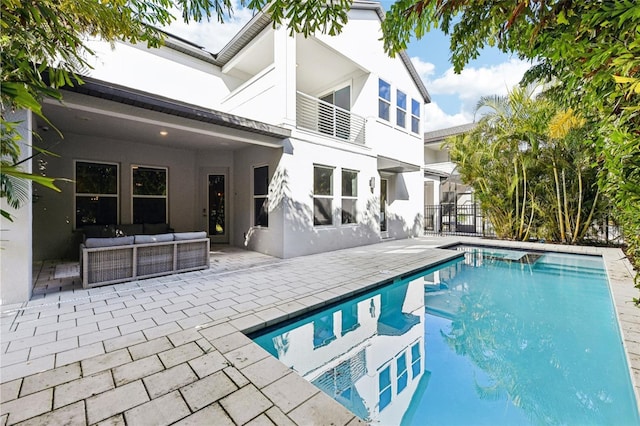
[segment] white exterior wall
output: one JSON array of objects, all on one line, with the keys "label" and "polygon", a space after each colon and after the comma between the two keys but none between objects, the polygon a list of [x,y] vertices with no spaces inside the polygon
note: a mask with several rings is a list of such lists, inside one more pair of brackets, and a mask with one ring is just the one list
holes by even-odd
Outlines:
[{"label": "white exterior wall", "polygon": [[[284,201],[280,202],[280,197],[284,197],[287,185],[291,185],[281,166],[282,151],[261,147],[249,147],[235,153],[234,168],[234,192],[232,193],[234,209],[233,220],[233,245],[279,257],[284,257],[283,236],[285,226],[283,216]],[[269,226],[265,228],[252,226],[254,217],[253,204],[253,168],[267,165],[269,169],[270,182],[269,191]]]},{"label": "white exterior wall", "polygon": [[[285,203],[284,249],[283,258],[327,251],[373,243],[379,241],[379,186],[372,192],[369,186],[369,180],[378,176],[376,158],[368,154],[360,153],[345,144],[334,142],[335,147],[324,146],[292,138],[292,154],[284,154],[279,168],[290,178],[286,185],[288,196],[283,199]],[[333,225],[321,226],[314,226],[313,218],[314,164],[334,168],[333,179]],[[341,224],[341,169],[354,170],[358,172],[357,224]]]},{"label": "white exterior wall", "polygon": [[[27,301],[31,297],[32,291],[33,272],[32,261],[32,214],[31,191],[29,191],[29,197],[19,209],[14,209],[7,204],[4,197],[0,199],[0,207],[12,215],[13,221],[8,221],[5,217],[0,218],[0,305],[4,305]],[[23,139],[23,143],[20,147],[22,158],[28,158],[31,154],[32,132],[32,112],[23,110],[15,113],[8,113],[6,117],[7,121],[20,121],[19,132]],[[22,165],[22,170],[26,172],[32,172],[31,160]]]},{"label": "white exterior wall", "polygon": [[223,74],[218,67],[169,48],[147,49],[145,44],[135,45],[115,43],[114,48],[103,42],[92,42],[88,45],[93,49],[96,55],[92,70],[88,73],[90,77],[173,99],[213,109],[220,110],[220,102],[236,87],[243,83],[236,78]]},{"label": "white exterior wall", "polygon": [[[384,52],[383,43],[380,39],[381,35],[380,22],[375,11],[369,10],[352,10],[349,15],[349,21],[339,36],[317,35],[319,39],[370,72],[362,84],[362,88],[357,87],[358,96],[353,98],[352,112],[367,118],[367,144],[376,154],[397,159],[404,162],[423,165],[423,123],[421,118],[419,133],[415,134],[410,131],[411,113],[411,98],[421,103],[421,114],[423,110],[424,100],[400,57],[390,58]],[[378,118],[378,81],[380,77],[392,86],[390,122]],[[402,129],[396,126],[396,93],[398,89],[404,92],[407,96],[406,128]]]}]

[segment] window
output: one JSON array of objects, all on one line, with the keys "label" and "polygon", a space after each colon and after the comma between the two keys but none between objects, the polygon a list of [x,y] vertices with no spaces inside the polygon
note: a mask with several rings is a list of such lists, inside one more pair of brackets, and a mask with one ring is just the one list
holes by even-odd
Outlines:
[{"label": "window", "polygon": [[390,84],[379,78],[379,117],[387,121],[391,120],[390,119],[391,91]]},{"label": "window", "polygon": [[420,124],[420,104],[417,100],[413,99],[412,100],[411,106],[412,104],[411,113],[411,131],[414,133],[419,134]]},{"label": "window", "polygon": [[390,366],[388,366],[379,372],[379,411],[381,412],[390,404],[392,397],[391,381],[390,372]]},{"label": "window", "polygon": [[411,348],[411,363],[412,375],[412,379],[414,379],[420,374],[421,366],[421,361],[420,344],[416,342]]},{"label": "window", "polygon": [[350,136],[351,118],[349,113],[351,105],[350,85],[330,93],[321,98],[321,100],[331,105],[320,103],[319,107],[319,119],[318,128],[320,132],[334,136],[339,138],[348,140]]},{"label": "window", "polygon": [[320,166],[314,166],[314,225],[332,225],[333,223],[332,215],[333,187],[333,169],[328,167]]},{"label": "window", "polygon": [[313,342],[314,348],[318,348],[326,345],[336,339],[334,332],[334,324],[333,313],[330,313],[314,320],[313,323]]},{"label": "window", "polygon": [[75,224],[78,229],[86,225],[105,225],[118,223],[118,203],[119,173],[117,164],[100,163],[77,161],[75,165]]},{"label": "window", "polygon": [[406,388],[408,380],[408,376],[406,358],[406,354],[403,354],[398,357],[396,361],[397,369],[397,393],[399,394]]},{"label": "window", "polygon": [[269,181],[268,166],[262,166],[260,167],[254,167],[253,171],[254,173],[253,179],[254,179],[253,185],[254,211],[254,226],[268,227],[268,191]]},{"label": "window", "polygon": [[349,170],[342,170],[342,224],[356,223],[357,215],[356,205],[357,203],[357,178],[358,172]]},{"label": "window", "polygon": [[397,118],[396,116],[397,125],[403,128],[407,127],[406,126],[406,107],[407,109],[406,102],[406,94],[399,90],[397,90],[397,95],[396,99],[397,107]]},{"label": "window", "polygon": [[167,189],[168,185],[167,174],[167,169],[163,168],[140,166],[132,166],[132,213],[133,223],[147,223],[152,224],[163,223],[167,223],[167,214],[168,204]]}]

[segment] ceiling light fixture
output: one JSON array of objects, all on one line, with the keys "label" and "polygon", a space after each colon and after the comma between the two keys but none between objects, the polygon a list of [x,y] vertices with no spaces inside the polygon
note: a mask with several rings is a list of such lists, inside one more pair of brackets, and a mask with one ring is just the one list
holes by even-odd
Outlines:
[{"label": "ceiling light fixture", "polygon": [[160,131],[160,135],[163,136],[167,136],[168,134],[168,132],[163,130],[164,131]]}]

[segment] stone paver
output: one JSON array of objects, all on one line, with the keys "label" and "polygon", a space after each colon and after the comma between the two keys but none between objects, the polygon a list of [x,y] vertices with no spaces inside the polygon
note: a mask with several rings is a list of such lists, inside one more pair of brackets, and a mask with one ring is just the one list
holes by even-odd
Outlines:
[{"label": "stone paver", "polygon": [[186,418],[174,424],[177,426],[199,426],[211,424],[213,418],[215,420],[215,426],[235,426],[235,424],[231,418],[227,415],[220,405],[216,403],[208,406]]},{"label": "stone paver", "polygon": [[168,425],[187,416],[191,413],[185,402],[177,391],[148,402],[125,412],[125,418],[127,423],[131,425],[137,425],[160,426]]},{"label": "stone paver", "polygon": [[274,404],[262,394],[253,385],[248,385],[231,394],[220,401],[221,405],[236,424],[244,424],[263,413]]},{"label": "stone paver", "polygon": [[175,390],[197,381],[198,377],[189,366],[188,364],[184,363],[149,376],[145,377],[143,381],[151,398],[156,398],[167,393]]},{"label": "stone paver", "polygon": [[23,396],[64,383],[81,378],[81,371],[79,363],[75,363],[26,377],[23,381],[21,392],[21,396]]},{"label": "stone paver", "polygon": [[0,405],[0,415],[9,414],[7,424],[10,425],[45,413],[51,411],[52,407],[52,403],[53,389],[47,389],[36,393],[4,403]]},{"label": "stone paver", "polygon": [[145,358],[134,361],[113,369],[113,374],[116,386],[120,386],[148,376],[163,370],[164,368],[160,360],[157,356],[153,355]]},{"label": "stone paver", "polygon": [[218,372],[183,388],[180,390],[192,411],[196,411],[212,403],[216,402],[225,396],[237,390],[237,387],[230,378],[226,376],[224,372]]},{"label": "stone paver", "polygon": [[149,398],[141,381],[137,381],[86,399],[87,407],[88,423],[95,423],[149,401]]},{"label": "stone paver", "polygon": [[114,388],[114,382],[112,376],[109,372],[102,372],[91,376],[85,377],[81,379],[68,383],[57,386],[54,391],[54,408],[58,408],[74,402],[83,400],[91,396],[96,395]]},{"label": "stone paver", "polygon": [[629,301],[638,294],[633,285],[633,271],[619,249],[544,245],[450,237],[421,237],[290,259],[279,259],[230,247],[212,248],[212,269],[83,290],[77,277],[54,279],[55,262],[34,262],[34,298],[27,303],[2,306],[0,318],[0,424],[95,424],[106,426],[133,424],[153,424],[206,425],[215,420],[215,425],[353,425],[365,423],[256,345],[244,333],[308,312],[333,300],[340,300],[402,274],[413,272],[432,262],[441,262],[459,253],[433,248],[458,241],[602,255],[605,261],[627,351],[636,393],[640,379],[640,310]]}]

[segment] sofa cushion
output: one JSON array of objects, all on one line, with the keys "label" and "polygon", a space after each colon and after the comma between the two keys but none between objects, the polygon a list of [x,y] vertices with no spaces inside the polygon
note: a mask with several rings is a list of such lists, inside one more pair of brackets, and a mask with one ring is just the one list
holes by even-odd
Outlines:
[{"label": "sofa cushion", "polygon": [[118,236],[131,236],[140,235],[144,233],[143,224],[122,224],[117,226],[116,232]]},{"label": "sofa cushion", "polygon": [[135,235],[135,244],[143,244],[161,242],[169,242],[174,240],[174,234],[167,234],[145,235]]},{"label": "sofa cushion", "polygon": [[207,237],[207,235],[206,231],[201,231],[199,232],[190,232],[174,233],[174,240],[178,241],[191,240],[198,239],[202,239]]},{"label": "sofa cushion", "polygon": [[170,232],[170,229],[167,223],[155,223],[157,224],[144,223],[143,228],[143,232],[145,235],[160,234],[164,234]]},{"label": "sofa cushion", "polygon": [[88,238],[85,242],[85,247],[89,248],[110,247],[124,245],[132,245],[134,242],[134,236],[129,236],[127,237],[101,238]]}]

